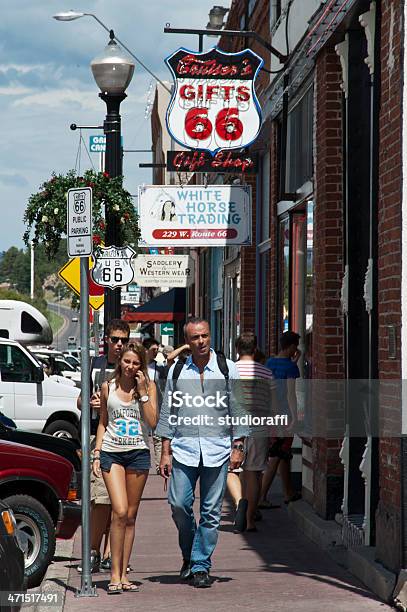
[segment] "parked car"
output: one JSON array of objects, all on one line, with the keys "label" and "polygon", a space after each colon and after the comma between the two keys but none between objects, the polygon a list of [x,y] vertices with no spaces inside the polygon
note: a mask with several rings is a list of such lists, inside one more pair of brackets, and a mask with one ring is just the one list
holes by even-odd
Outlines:
[{"label": "parked car", "polygon": [[14,341],[0,339],[0,411],[10,418],[14,420],[18,428],[31,431],[42,432],[61,437],[77,438],[80,414],[77,408],[77,398],[80,392],[78,388],[59,383],[46,375],[42,367],[28,349]]},{"label": "parked car", "polygon": [[80,365],[81,354],[80,351],[80,347],[74,350],[70,350],[64,351],[64,355],[68,355],[72,356],[78,360]]},{"label": "parked car", "polygon": [[57,351],[41,348],[31,348],[30,352],[39,360],[46,363],[50,371],[50,375],[64,376],[72,380],[80,386],[81,376],[80,371],[77,367],[68,363],[64,354]]},{"label": "parked car", "polygon": [[81,460],[80,451],[81,447],[78,440],[60,438],[45,434],[26,431],[18,429],[4,423],[2,418],[3,416],[0,412],[0,440],[22,444],[55,453],[68,460],[73,466],[77,476],[78,489],[81,477]]},{"label": "parked car", "polygon": [[[16,520],[10,507],[0,500],[0,592],[4,594],[7,593],[20,592],[25,590],[24,555],[23,549],[27,546],[27,539],[19,541]],[[9,605],[4,602],[1,607],[2,612],[17,612],[22,607],[20,603],[16,603],[10,600]]]},{"label": "parked car", "polygon": [[32,588],[39,585],[54,555],[57,536],[68,540],[73,536],[81,520],[81,507],[76,501],[77,492],[76,475],[72,465],[67,459],[53,453],[16,443],[0,440],[0,499],[12,509],[16,520],[17,528],[27,539],[28,545],[25,554],[25,574],[28,588]]},{"label": "parked car", "polygon": [[80,360],[72,354],[64,350],[63,354],[65,359],[70,365],[74,367],[80,372],[81,368]]}]

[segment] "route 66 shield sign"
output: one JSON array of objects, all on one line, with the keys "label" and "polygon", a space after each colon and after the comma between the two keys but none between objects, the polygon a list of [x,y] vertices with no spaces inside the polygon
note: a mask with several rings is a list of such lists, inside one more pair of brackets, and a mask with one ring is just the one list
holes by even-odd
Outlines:
[{"label": "route 66 shield sign", "polygon": [[131,247],[117,247],[113,245],[108,247],[101,247],[100,253],[94,257],[95,262],[91,272],[92,278],[96,284],[114,289],[119,286],[127,285],[132,282],[134,275],[134,271],[131,262],[136,253]]},{"label": "route 66 shield sign", "polygon": [[249,146],[257,137],[261,126],[261,109],[254,88],[254,81],[263,63],[262,59],[248,48],[238,53],[225,53],[215,47],[207,52],[199,53],[180,48],[165,60],[174,77],[175,87],[167,112],[166,120],[169,133],[178,143],[187,148],[207,150],[214,154],[221,149],[235,149]]}]

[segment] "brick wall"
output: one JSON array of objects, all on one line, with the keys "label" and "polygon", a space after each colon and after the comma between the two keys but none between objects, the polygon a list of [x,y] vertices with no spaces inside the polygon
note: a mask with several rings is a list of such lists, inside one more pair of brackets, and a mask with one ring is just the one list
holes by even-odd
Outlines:
[{"label": "brick wall", "polygon": [[[381,94],[379,124],[379,183],[378,206],[378,296],[379,320],[379,378],[384,379],[401,379],[400,347],[401,311],[401,201],[402,167],[402,67],[401,63],[403,11],[402,3],[397,0],[382,2],[381,46],[380,61]],[[401,497],[400,484],[400,439],[396,437],[381,438],[379,445],[380,475],[379,479],[380,499],[376,514],[377,546],[377,556],[388,568],[397,570],[401,564],[400,553],[401,534],[400,527]],[[400,430],[400,404],[392,393],[382,394],[380,403],[382,424],[386,421],[394,428]],[[388,325],[396,325],[397,359],[388,359]]]},{"label": "brick wall", "polygon": [[269,343],[268,350],[269,354],[277,353],[278,347],[279,328],[278,323],[277,290],[278,276],[277,272],[278,266],[278,233],[277,210],[277,203],[279,199],[279,149],[278,128],[276,122],[273,122],[271,129],[270,156],[271,163],[270,174],[270,234],[271,240],[270,259],[270,282],[271,294],[267,296],[268,302],[268,310],[267,315],[270,321],[269,332]]},{"label": "brick wall", "polygon": [[252,246],[245,246],[241,248],[241,266],[240,289],[240,314],[241,330],[255,330],[256,298],[256,181],[255,177],[250,176],[246,177],[246,183],[252,186]]},{"label": "brick wall", "polygon": [[[322,50],[317,59],[315,73],[315,185],[314,234],[314,265],[313,288],[314,292],[313,355],[312,375],[314,379],[341,379],[344,375],[343,352],[343,324],[340,305],[340,297],[343,272],[343,217],[342,170],[342,100],[340,84],[342,78],[339,59],[334,50],[328,47]],[[339,407],[327,394],[327,389],[320,386],[318,391],[323,395],[314,403],[321,409],[314,409],[314,426],[324,437],[313,437],[314,489],[314,508],[323,518],[332,518],[339,508],[343,490],[342,467],[339,457],[340,440],[329,438],[330,421]]]}]

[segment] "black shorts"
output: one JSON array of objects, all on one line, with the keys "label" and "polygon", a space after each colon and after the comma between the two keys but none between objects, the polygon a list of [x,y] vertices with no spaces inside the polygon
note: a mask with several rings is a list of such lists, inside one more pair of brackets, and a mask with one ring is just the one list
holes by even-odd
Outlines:
[{"label": "black shorts", "polygon": [[147,471],[151,468],[150,449],[135,449],[130,451],[116,452],[100,451],[100,464],[102,472],[109,472],[113,463],[123,466],[126,470],[143,471]]}]

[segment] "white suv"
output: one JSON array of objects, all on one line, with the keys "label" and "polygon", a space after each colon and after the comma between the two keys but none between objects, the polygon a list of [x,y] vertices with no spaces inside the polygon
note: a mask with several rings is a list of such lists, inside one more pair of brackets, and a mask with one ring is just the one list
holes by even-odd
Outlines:
[{"label": "white suv", "polygon": [[15,341],[0,338],[0,412],[13,419],[19,428],[38,432],[42,432],[61,437],[78,437],[80,412],[77,408],[77,398],[80,392],[78,388],[59,383],[46,375],[40,365],[27,349]]}]

